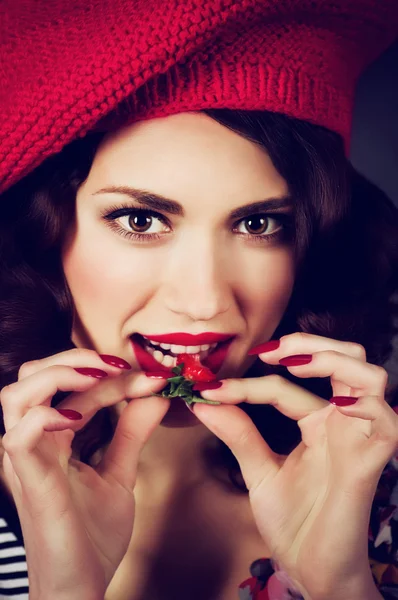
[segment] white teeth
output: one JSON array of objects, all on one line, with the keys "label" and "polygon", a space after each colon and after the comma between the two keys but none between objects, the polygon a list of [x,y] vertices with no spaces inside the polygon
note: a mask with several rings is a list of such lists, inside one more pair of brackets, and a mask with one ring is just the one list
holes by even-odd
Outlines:
[{"label": "white teeth", "polygon": [[186,347],[181,345],[171,345],[170,349],[170,353],[171,352],[175,354],[181,354],[186,352]]},{"label": "white teeth", "polygon": [[[168,344],[163,343],[159,344],[161,348],[162,348],[166,350],[170,350],[171,346],[171,344]],[[151,342],[154,344],[155,344],[155,342]],[[158,345],[157,342],[156,345]]]},{"label": "white teeth", "polygon": [[[152,341],[148,338],[144,338],[147,342],[145,345],[146,349],[157,361],[166,366],[175,366],[175,356],[164,355],[160,350],[155,350],[152,346],[157,346],[162,349],[170,351],[171,354],[175,355],[187,353],[190,354],[200,354],[201,359],[206,357],[212,349],[213,350],[218,344],[217,343],[192,346],[173,345],[173,344],[160,343]],[[173,365],[169,365],[171,359],[173,359]],[[167,359],[165,364],[164,359]]]},{"label": "white teeth", "polygon": [[[205,344],[207,345],[201,345],[200,347],[200,351],[204,351],[208,350],[211,346],[210,344]],[[213,344],[213,348],[215,345],[217,344]]]},{"label": "white teeth", "polygon": [[176,357],[169,356],[163,355],[162,351],[154,350],[153,355],[154,359],[161,364],[167,367],[172,367],[176,366]]},{"label": "white teeth", "polygon": [[205,352],[216,347],[217,343],[209,345],[209,344],[204,345],[190,346],[174,345],[170,345],[168,349],[169,349],[171,353],[176,354],[188,353],[189,354],[196,354],[205,351]]},{"label": "white teeth", "polygon": [[158,362],[162,362],[162,360],[164,356],[162,352],[158,350],[155,350],[153,355],[154,357]]},{"label": "white teeth", "polygon": [[201,351],[201,347],[199,346],[187,346],[186,348],[186,352],[189,353],[196,354],[194,353],[199,353]]},{"label": "white teeth", "polygon": [[162,361],[162,365],[167,366],[165,367],[171,368],[176,366],[176,361],[177,361],[176,357],[173,357],[169,355],[164,355]]}]

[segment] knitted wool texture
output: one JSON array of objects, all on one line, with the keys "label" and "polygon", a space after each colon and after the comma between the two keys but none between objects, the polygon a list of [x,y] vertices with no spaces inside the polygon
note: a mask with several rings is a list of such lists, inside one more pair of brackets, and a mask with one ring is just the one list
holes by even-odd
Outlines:
[{"label": "knitted wool texture", "polygon": [[324,126],[343,135],[348,154],[355,85],[360,74],[398,35],[398,0],[74,0],[70,2],[63,0],[2,0],[0,26],[0,192],[4,191],[70,142],[91,130],[106,131],[135,121],[206,108],[222,108],[276,111]]}]

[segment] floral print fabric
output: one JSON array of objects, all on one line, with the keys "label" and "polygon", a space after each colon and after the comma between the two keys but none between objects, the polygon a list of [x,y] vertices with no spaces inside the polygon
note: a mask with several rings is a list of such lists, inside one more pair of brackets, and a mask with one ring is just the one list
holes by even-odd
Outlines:
[{"label": "floral print fabric", "polygon": [[[398,453],[385,467],[381,476],[372,506],[369,529],[368,544],[369,561],[374,580],[380,593],[385,600],[398,600]],[[241,583],[238,589],[238,600],[304,600],[302,595],[295,592],[290,583],[287,574],[280,570],[275,562],[271,559],[260,559],[251,566],[250,571],[253,575]],[[255,563],[263,564],[263,569],[251,569]]]}]

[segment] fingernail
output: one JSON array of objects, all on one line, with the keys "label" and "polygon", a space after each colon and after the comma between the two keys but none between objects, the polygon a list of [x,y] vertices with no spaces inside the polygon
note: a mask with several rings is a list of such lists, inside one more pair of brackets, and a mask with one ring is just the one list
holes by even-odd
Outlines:
[{"label": "fingernail", "polygon": [[69,409],[60,409],[56,408],[57,411],[63,416],[71,420],[79,420],[83,418],[83,415],[77,411]]},{"label": "fingernail", "polygon": [[199,382],[195,383],[192,389],[196,391],[202,391],[209,390],[218,389],[223,385],[222,382],[218,381],[213,381],[215,382]]},{"label": "fingernail", "polygon": [[358,399],[359,398],[347,396],[335,396],[330,399],[330,403],[331,403],[337,406],[343,406],[341,407],[352,405],[356,403]]},{"label": "fingernail", "polygon": [[290,356],[283,358],[279,361],[279,364],[285,366],[289,367],[292,366],[299,366],[307,364],[311,362],[312,360],[312,355],[310,354],[303,354],[301,355],[296,355]]},{"label": "fingernail", "polygon": [[165,371],[152,371],[150,372],[145,372],[145,375],[150,378],[163,379],[168,379],[166,378],[172,377],[173,374],[168,373]]},{"label": "fingernail", "polygon": [[280,344],[280,340],[272,340],[265,343],[256,346],[249,350],[248,355],[255,355],[266,352],[269,352],[279,348]]},{"label": "fingernail", "polygon": [[108,374],[104,371],[100,369],[94,368],[75,368],[76,371],[84,375],[85,375],[96,378],[103,378],[108,376]]},{"label": "fingernail", "polygon": [[189,410],[194,414],[193,405],[191,404],[187,404],[189,403],[185,402],[186,405]]},{"label": "fingernail", "polygon": [[112,366],[114,366],[123,369],[130,369],[132,368],[130,364],[122,358],[111,355],[103,354],[99,354],[100,358],[106,363]]}]

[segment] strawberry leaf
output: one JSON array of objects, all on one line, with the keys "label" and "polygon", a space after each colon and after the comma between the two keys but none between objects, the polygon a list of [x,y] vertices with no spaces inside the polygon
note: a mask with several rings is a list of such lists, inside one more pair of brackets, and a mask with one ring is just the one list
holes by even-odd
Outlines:
[{"label": "strawberry leaf", "polygon": [[181,376],[177,376],[169,378],[168,377],[167,381],[170,382],[178,384],[183,383],[181,382],[185,381],[185,378]]},{"label": "strawberry leaf", "polygon": [[196,392],[192,389],[195,383],[193,379],[188,379],[182,375],[184,367],[184,363],[182,362],[171,370],[174,376],[167,379],[167,386],[163,389],[161,394],[154,394],[155,396],[173,398],[180,398],[188,404],[198,403],[202,403],[216,405],[220,405],[220,402],[213,401],[202,398],[199,393]]},{"label": "strawberry leaf", "polygon": [[161,394],[153,394],[160,397],[176,398],[180,398],[188,404],[201,403],[216,405],[222,404],[219,402],[203,399],[199,394],[194,392],[193,389],[195,382],[180,375],[184,365],[182,362],[181,364],[171,370],[176,376],[168,378],[166,387],[163,389]]}]

